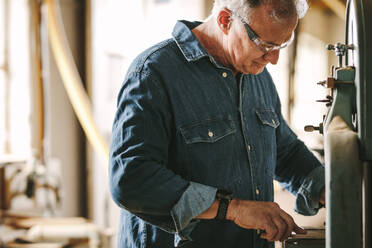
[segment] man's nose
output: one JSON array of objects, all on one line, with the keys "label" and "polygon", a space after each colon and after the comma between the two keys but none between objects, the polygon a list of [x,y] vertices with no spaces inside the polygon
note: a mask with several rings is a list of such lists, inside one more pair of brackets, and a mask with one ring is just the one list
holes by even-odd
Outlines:
[{"label": "man's nose", "polygon": [[269,62],[274,65],[277,64],[279,57],[279,55],[280,51],[278,50],[275,50],[271,51],[267,53],[263,56],[265,60]]}]

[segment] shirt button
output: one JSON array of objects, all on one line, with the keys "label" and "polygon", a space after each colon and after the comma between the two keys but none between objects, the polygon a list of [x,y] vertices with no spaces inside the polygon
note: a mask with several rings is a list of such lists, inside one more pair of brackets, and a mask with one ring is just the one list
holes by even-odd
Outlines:
[{"label": "shirt button", "polygon": [[213,132],[209,131],[208,134],[209,137],[213,137],[214,136]]},{"label": "shirt button", "polygon": [[251,150],[251,146],[249,144],[248,146],[248,150],[250,151]]},{"label": "shirt button", "polygon": [[223,72],[222,75],[225,79],[228,75],[226,72]]},{"label": "shirt button", "polygon": [[256,189],[256,195],[259,195],[260,194],[259,189]]}]

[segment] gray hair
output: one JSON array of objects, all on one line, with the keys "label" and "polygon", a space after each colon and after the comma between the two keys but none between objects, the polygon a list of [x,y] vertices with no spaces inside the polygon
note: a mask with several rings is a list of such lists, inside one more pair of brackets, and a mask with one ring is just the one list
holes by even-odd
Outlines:
[{"label": "gray hair", "polygon": [[297,16],[300,19],[304,17],[309,7],[307,1],[308,0],[215,0],[213,9],[212,13],[214,14],[218,13],[221,9],[226,8],[230,10],[234,13],[236,13],[243,17],[248,16],[248,22],[250,22],[249,18],[253,10],[258,7],[262,5],[269,5],[273,6],[272,10],[270,15],[274,20],[279,22],[286,19]]}]

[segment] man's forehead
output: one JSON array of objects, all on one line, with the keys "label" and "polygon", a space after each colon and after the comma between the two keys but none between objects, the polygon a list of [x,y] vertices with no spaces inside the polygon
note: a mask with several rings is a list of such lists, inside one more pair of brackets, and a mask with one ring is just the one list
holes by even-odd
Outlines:
[{"label": "man's forehead", "polygon": [[250,9],[248,13],[244,16],[249,23],[250,24],[252,24],[252,22],[260,22],[264,21],[265,22],[269,22],[274,21],[273,14],[273,12],[274,10],[272,5],[265,4],[263,4],[259,6],[258,7]]},{"label": "man's forehead", "polygon": [[264,22],[268,24],[271,23],[281,23],[289,21],[287,20],[291,20],[296,16],[291,17],[289,16],[286,18],[278,18],[276,14],[275,13],[275,6],[271,4],[263,4],[255,8],[253,8],[246,14],[245,18],[246,18],[248,22]]},{"label": "man's forehead", "polygon": [[286,18],[281,20],[278,20],[272,16],[272,6],[265,5],[261,5],[260,7],[254,8],[246,18],[246,19],[249,24],[259,37],[263,39],[268,42],[278,45],[290,39],[293,32],[297,24],[298,19],[297,16],[293,17]]}]

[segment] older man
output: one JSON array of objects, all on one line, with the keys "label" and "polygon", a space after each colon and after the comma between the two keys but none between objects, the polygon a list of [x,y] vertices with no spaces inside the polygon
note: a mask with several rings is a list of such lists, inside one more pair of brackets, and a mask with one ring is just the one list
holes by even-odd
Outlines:
[{"label": "older man", "polygon": [[118,98],[118,110],[114,121],[110,157],[110,187],[113,198],[122,209],[119,233],[119,247],[133,248],[146,247],[166,248],[171,247],[267,247],[274,244],[270,241],[286,239],[292,232],[302,233],[306,232],[296,225],[291,217],[273,202],[273,179],[278,180],[286,188],[296,195],[296,211],[305,215],[315,214],[324,201],[324,169],[320,163],[290,129],[282,116],[280,102],[273,82],[265,67],[268,63],[277,64],[280,49],[286,47],[293,38],[293,33],[298,21],[307,10],[306,0],[216,0],[213,14],[205,23],[179,21],[174,28],[173,37],[150,48],[138,56],[129,69]]}]

